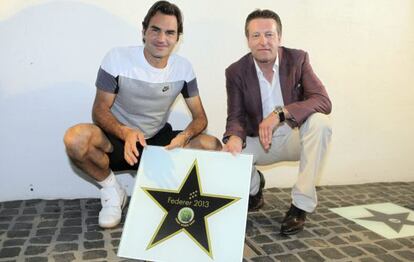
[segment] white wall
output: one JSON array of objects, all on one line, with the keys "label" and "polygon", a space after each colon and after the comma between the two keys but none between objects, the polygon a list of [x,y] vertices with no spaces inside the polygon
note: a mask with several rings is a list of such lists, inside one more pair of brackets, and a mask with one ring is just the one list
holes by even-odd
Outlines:
[{"label": "white wall", "polygon": [[[410,0],[353,0],[333,1],[325,0],[293,1],[259,0],[255,1],[181,0],[176,2],[184,13],[184,35],[176,52],[191,60],[197,74],[202,97],[209,120],[208,133],[220,137],[224,131],[226,108],[224,69],[247,52],[243,29],[245,16],[255,8],[271,8],[283,18],[283,45],[309,50],[312,66],[326,86],[334,107],[331,117],[334,131],[329,155],[319,181],[319,185],[348,184],[387,181],[414,181],[414,161],[410,156],[414,149],[414,143],[410,136],[414,133],[414,106],[411,101],[414,97],[414,2]],[[101,1],[95,0],[85,1],[0,0],[0,201],[35,198],[71,198],[97,196],[99,191],[74,171],[65,154],[62,137],[68,127],[79,122],[91,122],[90,112],[95,90],[94,83],[98,67],[106,51],[115,46],[141,44],[141,21],[153,1]],[[270,187],[277,186],[290,187],[296,179],[297,163],[283,163],[264,169]],[[181,101],[176,106],[172,117],[175,127],[182,128],[190,118]],[[123,183],[131,187],[134,179],[125,173],[121,178]]]}]

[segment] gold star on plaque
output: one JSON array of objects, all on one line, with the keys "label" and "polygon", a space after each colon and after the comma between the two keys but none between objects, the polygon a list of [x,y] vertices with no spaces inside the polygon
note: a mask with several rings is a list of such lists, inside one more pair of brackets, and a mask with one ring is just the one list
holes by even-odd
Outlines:
[{"label": "gold star on plaque", "polygon": [[168,190],[149,188],[143,188],[144,192],[165,212],[163,219],[156,230],[147,248],[149,249],[182,232],[186,233],[199,247],[211,257],[213,257],[208,228],[208,218],[214,214],[239,200],[240,198],[207,194],[203,193],[202,187],[200,182],[197,161],[195,159],[189,171],[178,190]]}]

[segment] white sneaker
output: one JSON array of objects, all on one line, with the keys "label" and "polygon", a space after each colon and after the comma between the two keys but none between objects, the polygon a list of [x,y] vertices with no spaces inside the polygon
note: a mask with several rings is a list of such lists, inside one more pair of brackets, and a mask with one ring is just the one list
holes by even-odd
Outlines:
[{"label": "white sneaker", "polygon": [[112,228],[118,225],[121,220],[122,210],[125,206],[127,201],[127,195],[124,189],[120,187],[118,189],[115,187],[107,187],[101,189],[101,200],[102,208],[99,214],[99,226],[103,228]]}]

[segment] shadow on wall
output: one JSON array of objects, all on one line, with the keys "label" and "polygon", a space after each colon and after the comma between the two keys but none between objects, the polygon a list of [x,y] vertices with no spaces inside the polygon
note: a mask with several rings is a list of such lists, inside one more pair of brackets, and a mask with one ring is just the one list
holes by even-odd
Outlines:
[{"label": "shadow on wall", "polygon": [[140,44],[139,28],[132,27],[124,21],[102,9],[77,2],[53,2],[24,9],[9,19],[0,22],[0,35],[5,36],[0,43],[0,68],[2,75],[0,85],[0,117],[2,124],[0,131],[1,142],[0,151],[1,180],[9,183],[0,183],[1,201],[14,199],[87,197],[95,194],[89,183],[80,182],[71,169],[65,153],[62,138],[66,129],[79,122],[91,122],[91,109],[95,92],[94,81],[102,58],[111,47],[122,45]]}]

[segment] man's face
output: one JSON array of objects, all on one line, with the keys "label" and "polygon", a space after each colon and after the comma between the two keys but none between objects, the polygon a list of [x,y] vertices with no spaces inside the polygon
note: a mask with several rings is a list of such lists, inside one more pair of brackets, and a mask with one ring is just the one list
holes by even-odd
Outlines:
[{"label": "man's face", "polygon": [[250,21],[248,25],[248,45],[254,58],[260,63],[274,63],[277,56],[278,48],[280,44],[280,37],[277,31],[277,25],[275,20],[268,18],[258,18]]},{"label": "man's face", "polygon": [[167,62],[169,56],[173,50],[178,40],[178,35],[177,28],[178,30],[177,20],[175,16],[171,15],[167,15],[157,12],[150,20],[147,30],[143,32],[143,37],[145,40],[145,51],[148,56],[150,64],[152,59],[159,60],[166,60]]}]

